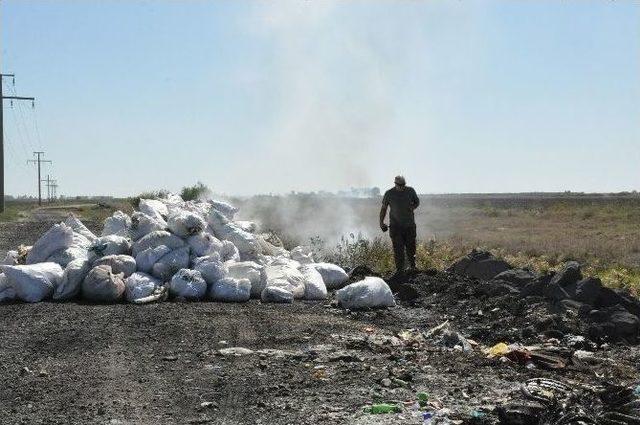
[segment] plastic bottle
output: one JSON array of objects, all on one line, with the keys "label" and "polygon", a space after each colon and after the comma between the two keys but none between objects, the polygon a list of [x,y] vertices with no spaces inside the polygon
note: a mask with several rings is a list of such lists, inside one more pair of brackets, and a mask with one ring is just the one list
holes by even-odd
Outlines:
[{"label": "plastic bottle", "polygon": [[369,413],[374,414],[399,413],[402,410],[396,405],[394,404],[382,403],[380,404],[375,404],[370,407],[369,412]]}]

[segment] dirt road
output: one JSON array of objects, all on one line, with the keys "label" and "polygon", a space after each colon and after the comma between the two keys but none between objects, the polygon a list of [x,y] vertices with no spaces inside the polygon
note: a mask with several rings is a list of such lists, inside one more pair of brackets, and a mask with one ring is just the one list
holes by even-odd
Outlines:
[{"label": "dirt road", "polygon": [[[428,341],[414,343],[398,333],[409,328],[426,330],[448,319],[455,323],[457,318],[426,304],[369,312],[345,312],[326,303],[263,304],[254,300],[244,304],[170,302],[139,306],[127,304],[105,305],[70,303],[9,304],[0,306],[0,416],[2,424],[178,424],[201,423],[230,424],[392,424],[421,424],[423,410],[437,411],[454,419],[470,422],[473,411],[487,412],[486,423],[498,421],[494,408],[519,396],[519,385],[530,378],[544,377],[588,385],[612,382],[629,386],[638,381],[638,349],[612,346],[597,351],[592,365],[572,365],[556,372],[488,358],[478,350],[463,352]],[[46,223],[3,225],[0,241],[4,250],[36,235]],[[375,415],[362,412],[365,406],[382,402],[406,403],[402,413]],[[415,408],[417,392],[427,392],[432,405]],[[236,347],[252,350],[226,350]]]}]

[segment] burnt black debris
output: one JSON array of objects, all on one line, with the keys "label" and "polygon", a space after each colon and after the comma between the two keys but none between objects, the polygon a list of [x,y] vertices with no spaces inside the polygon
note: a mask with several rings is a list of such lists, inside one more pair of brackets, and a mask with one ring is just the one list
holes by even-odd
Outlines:
[{"label": "burnt black debris", "polygon": [[640,301],[625,290],[604,287],[598,278],[583,277],[580,264],[574,261],[567,262],[558,272],[539,274],[527,269],[518,269],[486,252],[474,251],[457,261],[445,272],[430,271],[409,273],[387,279],[388,283],[398,300],[410,305],[422,305],[451,316],[460,329],[465,329],[468,336],[488,342],[537,342],[541,337],[562,339],[572,335],[581,335],[597,343],[618,342],[637,344],[640,327]]}]

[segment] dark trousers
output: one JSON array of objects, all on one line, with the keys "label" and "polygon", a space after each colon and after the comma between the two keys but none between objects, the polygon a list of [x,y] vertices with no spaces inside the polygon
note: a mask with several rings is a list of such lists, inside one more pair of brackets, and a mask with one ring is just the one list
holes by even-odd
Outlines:
[{"label": "dark trousers", "polygon": [[405,250],[410,267],[415,268],[416,240],[416,226],[403,226],[391,225],[389,230],[393,248],[396,267],[397,271],[400,272],[404,271],[405,263]]}]

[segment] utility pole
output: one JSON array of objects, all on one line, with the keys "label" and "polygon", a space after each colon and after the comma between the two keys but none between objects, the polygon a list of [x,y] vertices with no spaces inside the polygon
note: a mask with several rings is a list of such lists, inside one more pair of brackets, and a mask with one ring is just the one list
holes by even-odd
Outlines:
[{"label": "utility pole", "polygon": [[52,163],[52,161],[50,160],[45,160],[41,159],[41,155],[45,154],[44,153],[43,151],[37,151],[32,153],[37,156],[37,160],[28,160],[27,163],[32,163],[36,164],[37,162],[38,178],[38,205],[42,205],[41,186],[42,179],[41,178],[41,163]]},{"label": "utility pole", "polygon": [[52,191],[53,200],[56,200],[57,198],[57,189],[58,185],[56,180],[52,180],[52,185],[51,183]]},{"label": "utility pole", "polygon": [[51,180],[49,175],[47,175],[47,178],[42,180],[44,182],[46,182],[47,190],[47,202],[50,203],[51,201],[51,186],[52,180]]},{"label": "utility pole", "polygon": [[3,105],[5,99],[12,100],[30,100],[34,105],[35,98],[31,97],[11,96],[4,96],[2,92],[2,79],[5,77],[11,77],[15,86],[15,74],[0,74],[0,213],[5,211],[5,196],[4,173],[4,139],[3,116]]}]

